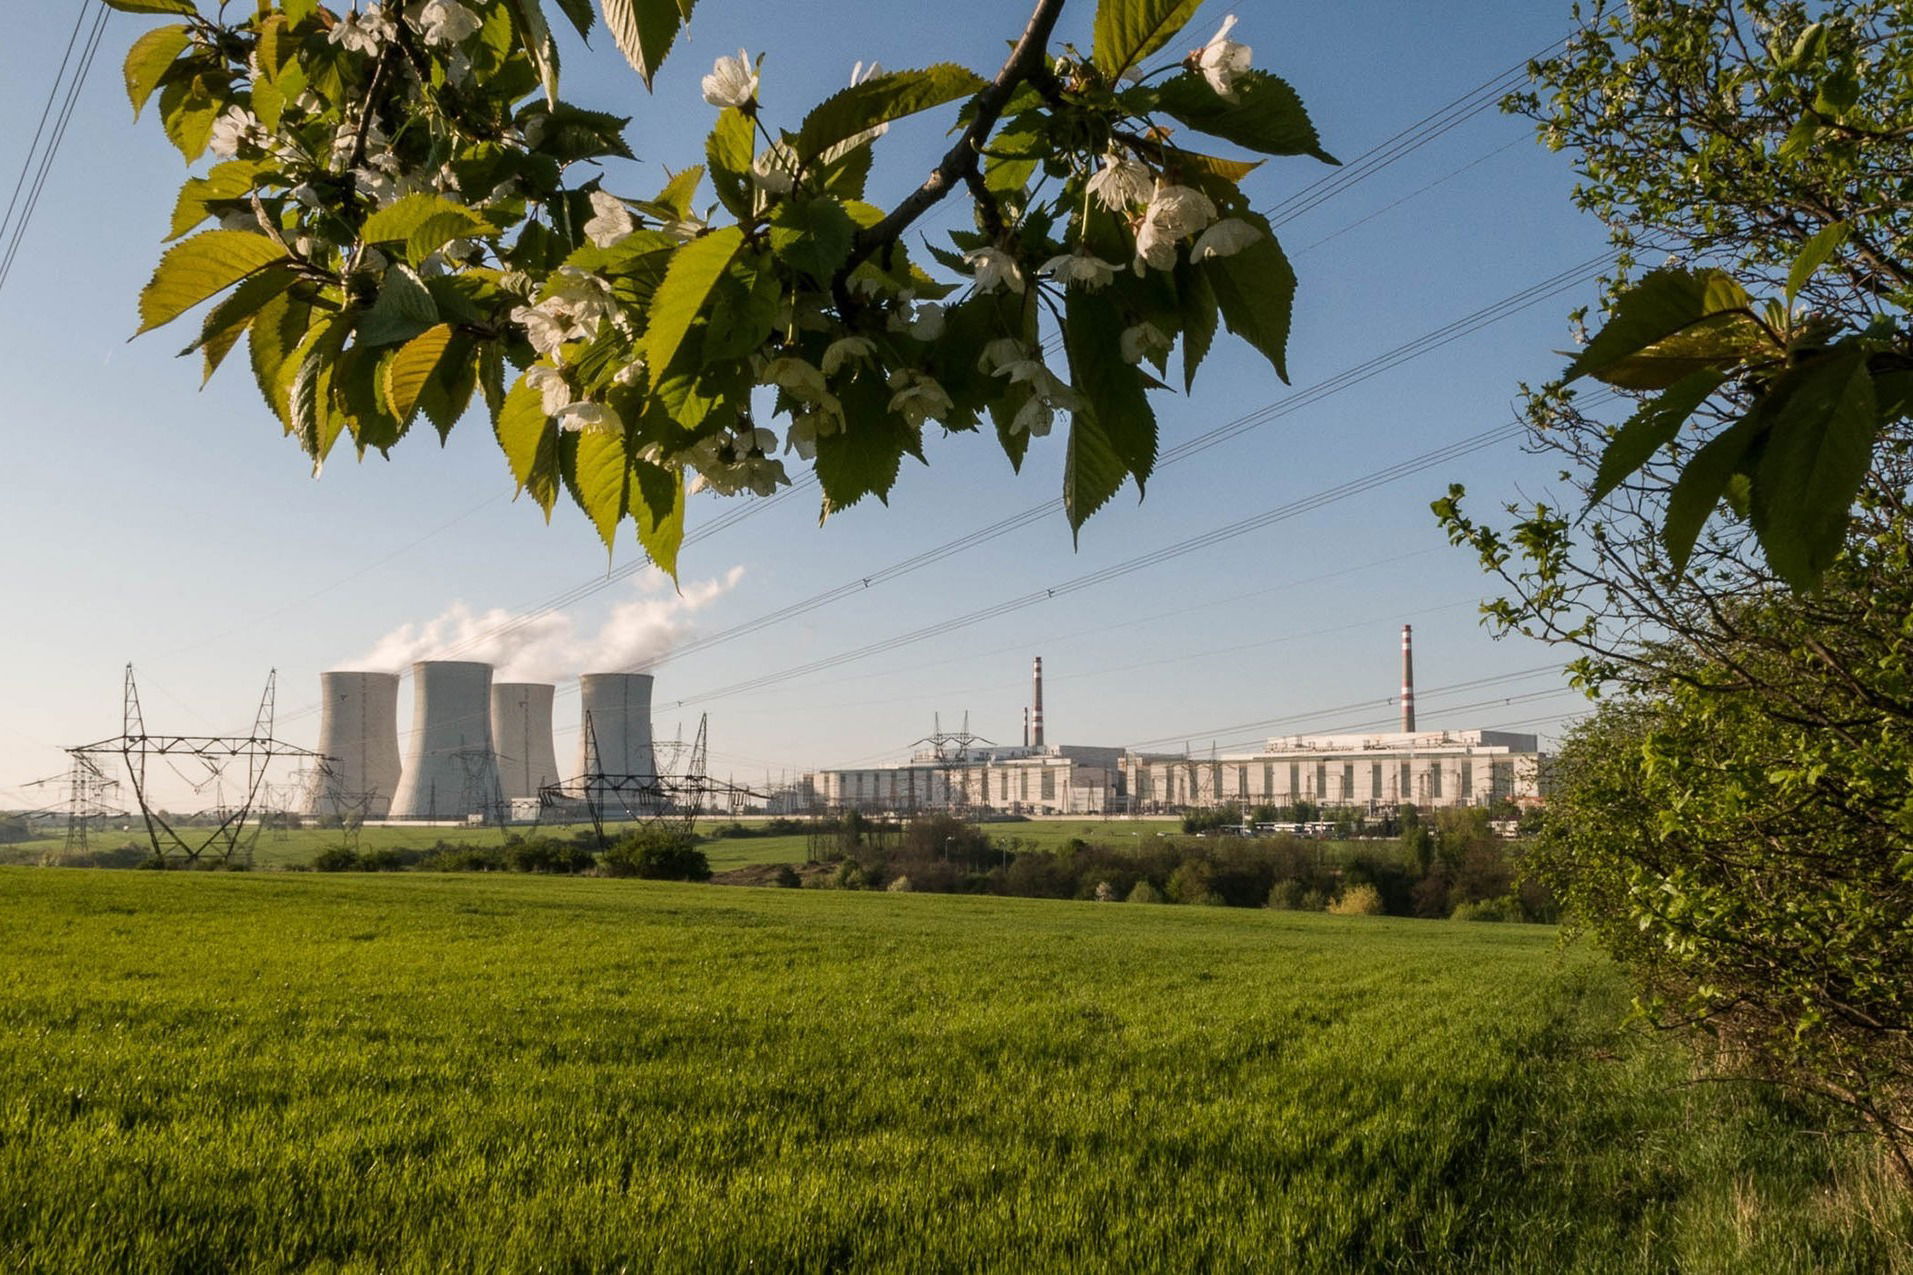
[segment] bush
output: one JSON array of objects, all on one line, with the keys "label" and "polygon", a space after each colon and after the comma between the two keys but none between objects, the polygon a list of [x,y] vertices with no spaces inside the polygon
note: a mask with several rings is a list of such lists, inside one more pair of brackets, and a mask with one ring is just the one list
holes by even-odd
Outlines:
[{"label": "bush", "polygon": [[418,864],[419,870],[435,872],[484,872],[503,871],[509,867],[503,847],[458,845],[441,841]]},{"label": "bush", "polygon": [[1098,882],[1095,888],[1093,897],[1096,902],[1105,903],[1119,901],[1120,895],[1108,880]]},{"label": "bush", "polygon": [[802,884],[802,878],[789,863],[779,866],[772,883],[779,888],[800,888]]},{"label": "bush", "polygon": [[551,837],[515,838],[505,846],[504,860],[512,870],[531,873],[563,873],[574,874],[589,871],[596,866],[596,857],[581,845]]},{"label": "bush", "polygon": [[1325,909],[1325,897],[1322,891],[1307,887],[1302,880],[1292,878],[1278,881],[1271,887],[1266,904],[1270,909],[1319,912]]},{"label": "bush", "polygon": [[359,870],[361,866],[358,854],[348,848],[342,846],[328,848],[317,853],[311,861],[311,870],[323,872],[339,872]]},{"label": "bush", "polygon": [[1519,921],[1523,919],[1519,902],[1511,898],[1477,901],[1464,901],[1455,907],[1449,919],[1458,921],[1497,922]]},{"label": "bush", "polygon": [[1147,878],[1139,881],[1129,894],[1127,901],[1131,903],[1141,903],[1158,904],[1164,902],[1164,896]]},{"label": "bush", "polygon": [[886,887],[887,892],[910,892],[912,888],[910,878],[906,875],[899,875],[890,881]]},{"label": "bush", "polygon": [[627,832],[598,856],[599,865],[607,875],[652,880],[707,881],[713,875],[707,858],[690,834],[659,828],[643,828]]},{"label": "bush", "polygon": [[359,856],[359,869],[367,872],[402,871],[414,861],[415,857],[401,850],[389,848],[382,848],[362,852]]},{"label": "bush", "polygon": [[1379,891],[1371,884],[1357,884],[1347,887],[1339,897],[1327,906],[1327,911],[1337,916],[1377,916],[1385,914],[1383,899]]}]

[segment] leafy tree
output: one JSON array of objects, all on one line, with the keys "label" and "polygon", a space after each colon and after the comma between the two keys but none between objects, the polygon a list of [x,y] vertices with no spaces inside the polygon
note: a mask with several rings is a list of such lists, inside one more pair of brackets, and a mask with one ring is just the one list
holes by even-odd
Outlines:
[{"label": "leafy tree", "polygon": [[[1132,477],[1141,489],[1157,454],[1151,393],[1165,389],[1173,351],[1186,389],[1223,324],[1283,370],[1295,276],[1240,184],[1261,162],[1204,154],[1181,143],[1197,133],[1255,155],[1326,155],[1296,94],[1224,29],[1182,59],[1166,54],[1200,0],[1099,0],[1089,53],[1052,41],[1067,0],[1036,0],[1026,28],[993,78],[947,62],[891,73],[873,67],[797,120],[771,121],[758,93],[765,58],[720,58],[701,87],[715,114],[702,165],[673,174],[657,191],[629,192],[605,162],[631,158],[625,118],[565,101],[544,0],[418,0],[335,9],[310,0],[261,0],[241,17],[205,17],[191,0],[106,0],[117,9],[179,18],[142,35],[125,60],[126,85],[136,113],[156,98],[159,124],[187,161],[217,160],[182,186],[165,254],[139,301],[142,332],[211,303],[192,342],[209,376],[246,337],[250,367],[270,408],[318,467],[346,436],[359,454],[388,451],[424,418],[443,436],[480,396],[518,486],[548,514],[564,490],[610,543],[627,517],[652,560],[674,571],[689,486],[767,494],[788,479],[779,448],[815,467],[828,513],[890,490],[905,454],[926,460],[925,429],[994,429],[1013,466],[1060,412],[1071,419],[1063,496],[1075,529]],[[892,121],[939,108],[954,115],[957,139],[921,186],[887,210],[865,199],[876,144]],[[602,27],[647,84],[691,14],[694,0],[599,0]],[[969,201],[974,223],[917,259],[905,232],[952,194]],[[560,15],[588,37],[596,24],[588,0],[555,0]],[[1063,366],[1045,361],[1047,336],[1060,337]]]},{"label": "leafy tree", "polygon": [[[1693,1028],[1719,1060],[1837,1100],[1883,1133],[1912,1181],[1908,974],[1913,972],[1913,705],[1908,642],[1913,630],[1909,438],[1899,388],[1906,374],[1907,220],[1903,194],[1913,77],[1902,6],[1865,0],[1813,7],[1767,0],[1658,0],[1626,7],[1598,2],[1566,54],[1537,68],[1547,92],[1522,99],[1552,143],[1572,150],[1584,179],[1578,199],[1609,222],[1621,254],[1606,323],[1569,369],[1602,380],[1638,407],[1618,429],[1601,421],[1596,394],[1557,384],[1530,396],[1533,447],[1561,463],[1565,500],[1516,508],[1499,528],[1468,514],[1459,488],[1435,506],[1454,541],[1472,548],[1506,591],[1485,608],[1494,625],[1577,648],[1573,675],[1606,703],[1563,751],[1531,864],[1577,919],[1640,977],[1645,1008],[1659,1022]],[[1633,278],[1636,257],[1672,251],[1682,265]]]},{"label": "leafy tree", "polygon": [[[1566,370],[1567,384],[1590,377],[1638,398],[1638,410],[1603,442],[1587,499],[1597,505],[1628,486],[1654,493],[1665,563],[1675,573],[1689,568],[1704,527],[1721,505],[1750,532],[1770,572],[1794,588],[1810,588],[1837,555],[1875,456],[1904,448],[1913,389],[1913,337],[1906,320],[1913,283],[1905,176],[1913,149],[1913,62],[1902,5],[1893,0],[1658,0],[1646,4],[1593,0],[1566,52],[1533,68],[1544,89],[1512,103],[1537,119],[1547,144],[1573,152],[1581,178],[1576,201],[1608,223],[1621,254],[1603,325]],[[1557,384],[1532,397],[1537,421],[1583,424],[1574,395]],[[1664,254],[1671,264],[1637,276],[1638,263]]]}]

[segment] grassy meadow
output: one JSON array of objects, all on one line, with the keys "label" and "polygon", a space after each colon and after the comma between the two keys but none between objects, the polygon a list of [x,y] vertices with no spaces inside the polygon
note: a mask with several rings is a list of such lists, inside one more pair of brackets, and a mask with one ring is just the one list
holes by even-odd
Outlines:
[{"label": "grassy meadow", "polygon": [[1796,1113],[1736,1084],[1695,1084],[1673,1043],[1618,1029],[1626,998],[1609,966],[1537,927],[972,897],[699,887],[620,880],[486,876],[139,873],[0,869],[0,1266],[25,1270],[823,1269],[1841,1271],[1907,1269],[1907,1217],[1849,1148],[1827,1145]]}]

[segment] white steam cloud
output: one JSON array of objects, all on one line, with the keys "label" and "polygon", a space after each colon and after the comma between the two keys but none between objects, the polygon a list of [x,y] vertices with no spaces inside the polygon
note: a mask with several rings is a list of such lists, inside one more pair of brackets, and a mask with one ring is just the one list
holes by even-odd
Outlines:
[{"label": "white steam cloud", "polygon": [[686,584],[676,592],[664,574],[653,569],[637,577],[639,596],[617,604],[596,633],[581,632],[574,618],[559,611],[519,614],[500,608],[478,613],[459,601],[428,622],[403,624],[383,637],[351,668],[399,672],[418,660],[455,659],[493,664],[496,682],[554,682],[588,672],[638,671],[664,657],[693,632],[695,614],[735,587],[745,570],[736,565],[719,578]]}]

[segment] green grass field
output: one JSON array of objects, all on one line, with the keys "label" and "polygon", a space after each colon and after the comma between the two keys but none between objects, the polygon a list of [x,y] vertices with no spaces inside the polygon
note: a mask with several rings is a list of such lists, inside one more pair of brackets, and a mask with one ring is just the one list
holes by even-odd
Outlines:
[{"label": "green grass field", "polygon": [[27,1270],[825,1270],[1884,1270],[1907,1261],[1903,1206],[1857,1220],[1853,1202],[1886,1199],[1849,1149],[1831,1148],[1793,1114],[1735,1084],[1693,1084],[1673,1043],[1616,1030],[1626,1000],[1608,966],[1539,928],[967,897],[733,889],[596,879],[7,871],[0,878],[0,1265]]}]

